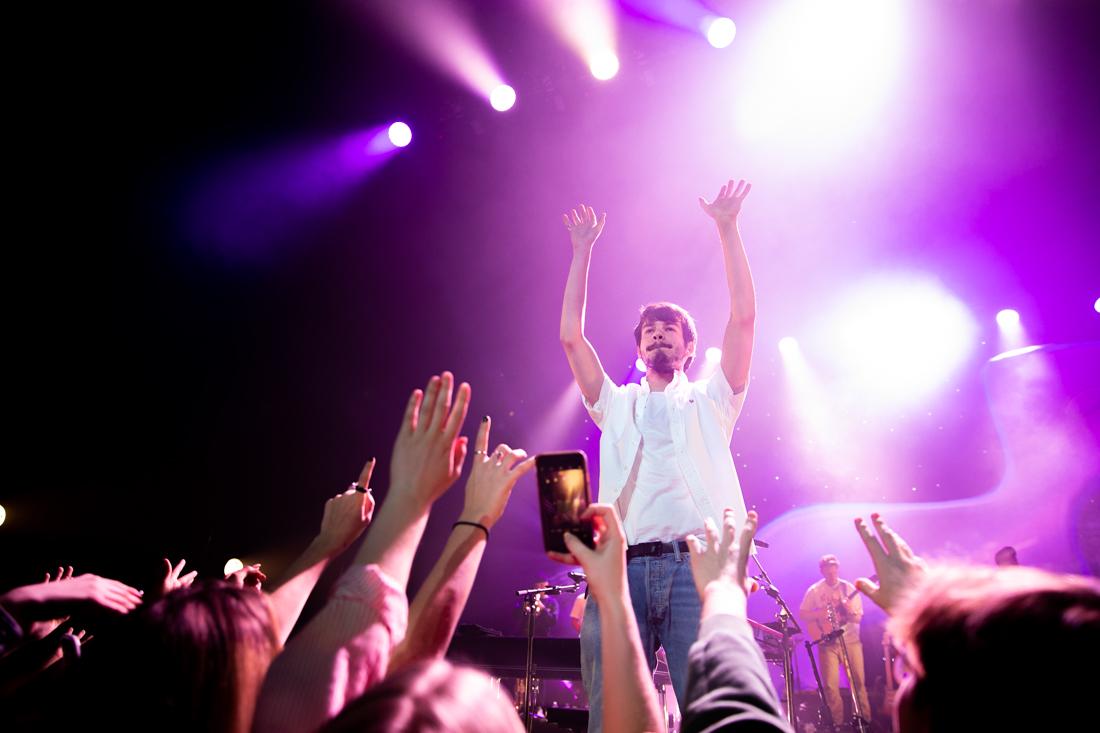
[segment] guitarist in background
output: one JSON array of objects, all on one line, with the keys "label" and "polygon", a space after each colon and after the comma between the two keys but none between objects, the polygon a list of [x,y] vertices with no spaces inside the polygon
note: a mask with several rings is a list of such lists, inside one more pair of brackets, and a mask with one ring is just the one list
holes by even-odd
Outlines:
[{"label": "guitarist in background", "polygon": [[840,727],[845,720],[839,685],[839,668],[845,661],[845,647],[849,664],[846,668],[849,684],[857,697],[863,716],[870,718],[870,707],[864,681],[863,653],[860,638],[860,623],[863,613],[861,597],[853,583],[839,578],[839,562],[835,555],[829,554],[820,557],[819,566],[823,579],[808,588],[800,607],[800,616],[815,641],[831,634],[833,639],[818,645],[818,657],[826,699],[834,724]]}]

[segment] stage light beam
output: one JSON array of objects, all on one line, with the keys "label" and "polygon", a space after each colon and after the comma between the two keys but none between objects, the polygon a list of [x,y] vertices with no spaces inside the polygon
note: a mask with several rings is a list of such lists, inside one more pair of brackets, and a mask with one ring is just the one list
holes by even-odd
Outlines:
[{"label": "stage light beam", "polygon": [[226,562],[223,569],[223,575],[226,576],[230,575],[244,568],[243,562],[237,558],[232,558]]},{"label": "stage light beam", "polygon": [[6,509],[0,504],[0,525],[1,527],[6,519]]},{"label": "stage light beam", "polygon": [[409,145],[412,139],[412,133],[411,128],[404,122],[398,121],[391,124],[388,129],[388,135],[389,139],[395,147],[403,148]]},{"label": "stage light beam", "polygon": [[1004,331],[1015,330],[1019,328],[1020,324],[1020,315],[1015,309],[1003,309],[996,314],[996,321],[999,327]]},{"label": "stage light beam", "polygon": [[732,19],[725,17],[720,17],[716,18],[709,18],[705,21],[706,25],[705,33],[708,41],[712,47],[719,49],[725,48],[732,44],[736,34],[736,27]]},{"label": "stage light beam", "polygon": [[647,366],[640,356],[635,361],[635,367],[638,371],[643,373],[647,372]]},{"label": "stage light beam", "polygon": [[500,84],[494,88],[490,94],[489,100],[492,108],[500,112],[508,111],[515,105],[517,97],[515,90],[510,86],[506,84]]},{"label": "stage light beam", "polygon": [[717,347],[710,347],[705,350],[705,361],[712,364],[720,362],[722,355],[722,350]]},{"label": "stage light beam", "polygon": [[1098,313],[1100,313],[1100,298],[1097,298],[1095,302],[1094,303],[1094,310]]}]

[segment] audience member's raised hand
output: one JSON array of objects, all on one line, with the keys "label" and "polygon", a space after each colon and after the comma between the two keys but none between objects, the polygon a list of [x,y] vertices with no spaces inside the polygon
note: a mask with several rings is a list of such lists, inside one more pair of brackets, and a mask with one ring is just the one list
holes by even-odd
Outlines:
[{"label": "audience member's raised hand", "polygon": [[490,453],[488,449],[491,426],[491,419],[487,416],[482,419],[475,441],[474,457],[470,474],[465,489],[465,501],[460,520],[479,523],[491,528],[502,516],[513,488],[520,477],[529,472],[534,465],[534,457],[528,458],[524,450],[511,448],[502,442]]},{"label": "audience member's raised hand", "polygon": [[687,540],[691,554],[691,565],[696,587],[701,597],[705,596],[706,589],[713,582],[728,584],[747,593],[751,591],[753,583],[747,572],[747,565],[759,519],[755,511],[749,512],[743,529],[738,534],[735,524],[735,516],[732,508],[724,510],[721,537],[713,521],[708,517],[705,522],[706,540],[705,548],[696,536],[688,536]]},{"label": "audience member's raised hand", "polygon": [[262,584],[267,581],[267,577],[261,570],[261,564],[257,563],[251,565],[245,566],[232,573],[225,575],[225,580],[230,583],[240,588],[253,588],[258,592],[262,592]]},{"label": "audience member's raised hand", "polygon": [[594,549],[588,547],[572,533],[566,532],[563,538],[569,553],[547,552],[550,558],[566,564],[579,565],[584,569],[589,587],[599,600],[609,599],[626,592],[626,581],[625,536],[620,519],[612,505],[596,503],[588,506],[580,519],[593,522],[594,538]]},{"label": "audience member's raised hand", "polygon": [[[30,637],[42,639],[52,633],[60,624],[67,620],[67,615],[62,617],[53,619],[43,620],[33,622],[28,631]],[[65,567],[58,567],[56,574],[52,574],[46,571],[44,583],[56,582],[72,578],[74,570],[72,565]]]},{"label": "audience member's raised hand", "polygon": [[74,570],[72,565],[65,567],[58,567],[56,575],[51,576],[51,572],[46,572],[44,582],[55,582],[72,578]]},{"label": "audience member's raised hand", "polygon": [[371,459],[363,469],[356,484],[341,494],[327,500],[320,529],[316,540],[325,552],[334,555],[340,553],[357,540],[370,523],[375,509],[375,502],[369,483],[375,460]]},{"label": "audience member's raised hand", "polygon": [[79,612],[109,611],[113,613],[126,614],[138,607],[142,601],[142,592],[119,581],[90,574],[82,575],[15,588],[0,597],[0,602],[22,620],[30,622],[57,619]]},{"label": "audience member's raised hand", "polygon": [[167,558],[163,558],[164,570],[164,576],[161,583],[160,592],[161,597],[166,595],[175,590],[188,587],[193,583],[197,576],[198,572],[194,570],[181,576],[180,574],[185,566],[186,560],[182,559],[175,565]]},{"label": "audience member's raised hand", "polygon": [[862,518],[855,518],[855,526],[871,557],[878,579],[878,585],[863,577],[856,581],[856,587],[889,614],[894,610],[901,599],[921,581],[928,568],[923,559],[916,555],[903,538],[888,526],[880,515],[876,513],[871,515],[877,537],[870,529]]},{"label": "audience member's raised hand", "polygon": [[460,385],[452,405],[454,378],[449,371],[430,379],[425,390],[415,390],[410,397],[403,420],[396,439],[391,462],[391,491],[415,501],[424,506],[429,506],[458,479],[467,451],[467,439],[458,435],[467,412],[470,396],[470,386],[465,383]]}]

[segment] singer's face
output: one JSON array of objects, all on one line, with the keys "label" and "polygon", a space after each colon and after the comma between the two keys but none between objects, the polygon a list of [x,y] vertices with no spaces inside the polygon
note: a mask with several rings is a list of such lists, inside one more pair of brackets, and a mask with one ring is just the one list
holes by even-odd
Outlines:
[{"label": "singer's face", "polygon": [[643,325],[638,353],[648,368],[661,373],[668,373],[683,369],[687,358],[693,356],[695,351],[695,342],[685,342],[681,325],[677,322],[652,321]]},{"label": "singer's face", "polygon": [[829,584],[835,584],[839,578],[839,565],[835,563],[827,563],[821,565],[821,572],[823,576]]}]

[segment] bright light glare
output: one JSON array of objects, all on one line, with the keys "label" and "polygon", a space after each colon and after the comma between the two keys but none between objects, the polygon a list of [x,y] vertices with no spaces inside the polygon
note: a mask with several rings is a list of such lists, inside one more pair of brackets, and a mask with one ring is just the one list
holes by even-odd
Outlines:
[{"label": "bright light glare", "polygon": [[225,563],[223,570],[223,575],[227,576],[240,570],[243,569],[244,565],[240,559],[236,558],[232,558]]},{"label": "bright light glare", "polygon": [[788,336],[780,339],[778,343],[778,347],[781,353],[784,357],[788,357],[798,352],[799,348],[797,340],[793,337]]},{"label": "bright light glare", "polygon": [[733,42],[736,32],[736,26],[730,18],[722,17],[711,19],[707,25],[706,32],[706,36],[709,43],[715,48],[726,48]]},{"label": "bright light glare", "polygon": [[1094,310],[1098,313],[1100,313],[1100,298],[1096,298],[1098,299],[1094,302]]},{"label": "bright light glare", "polygon": [[405,147],[410,144],[412,137],[412,133],[411,129],[406,123],[398,121],[391,124],[388,130],[388,135],[391,142],[397,147]]},{"label": "bright light glare", "polygon": [[772,15],[755,34],[748,61],[753,71],[735,112],[740,130],[751,138],[771,138],[787,146],[801,141],[826,154],[831,150],[820,144],[835,139],[859,140],[861,131],[878,122],[878,113],[899,75],[905,45],[906,19],[902,0],[796,0],[773,4]]},{"label": "bright light glare", "polygon": [[643,372],[647,372],[647,366],[640,356],[635,363],[635,367],[638,371]]},{"label": "bright light glare", "polygon": [[615,53],[609,49],[605,49],[593,55],[589,62],[590,71],[596,79],[603,81],[611,79],[618,73],[620,65],[619,60]]},{"label": "bright light glare", "polygon": [[705,360],[709,363],[717,363],[721,360],[722,354],[722,350],[717,347],[710,347],[705,350]]},{"label": "bright light glare", "polygon": [[491,106],[496,110],[501,112],[506,111],[512,108],[516,101],[516,92],[512,87],[506,84],[502,84],[495,87],[492,91],[489,98]]},{"label": "bright light glare", "polygon": [[0,506],[0,525],[2,525],[6,519],[6,512],[5,508],[1,505]]},{"label": "bright light glare", "polygon": [[1004,330],[1012,330],[1018,328],[1020,324],[1020,316],[1018,312],[1012,309],[1003,309],[996,314],[996,320],[1000,328]]},{"label": "bright light glare", "polygon": [[876,277],[854,288],[826,317],[822,334],[824,355],[829,357],[855,393],[881,403],[914,401],[941,385],[964,360],[975,346],[977,326],[968,308],[936,280],[900,275]]}]

